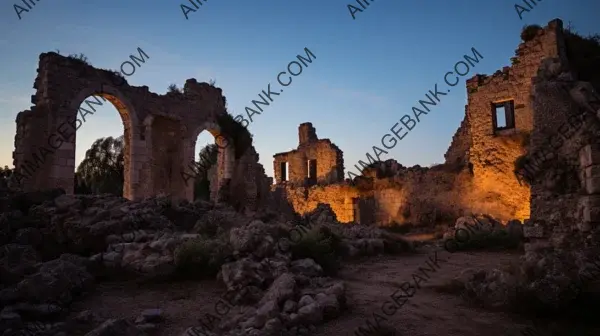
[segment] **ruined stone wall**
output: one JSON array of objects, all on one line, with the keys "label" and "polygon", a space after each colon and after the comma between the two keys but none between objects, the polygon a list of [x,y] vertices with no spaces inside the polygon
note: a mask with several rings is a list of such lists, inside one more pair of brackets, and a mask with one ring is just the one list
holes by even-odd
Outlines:
[{"label": "ruined stone wall", "polygon": [[453,136],[451,143],[447,151],[444,156],[445,160],[445,163],[451,164],[460,163],[464,164],[468,162],[468,153],[470,149],[472,144],[469,121],[468,117],[467,106],[465,106],[465,116],[462,121],[459,127]]},{"label": "ruined stone wall", "polygon": [[275,154],[274,157],[274,172],[275,180],[279,183],[283,183],[283,178],[280,167],[282,162],[288,162],[288,184],[303,185],[308,177],[308,160],[316,160],[316,183],[323,184],[335,183],[343,181],[343,172],[344,168],[343,157],[343,152],[334,144],[328,139],[318,139],[315,130],[310,123],[304,123],[299,126],[299,146],[294,150],[288,152]]},{"label": "ruined stone wall", "polygon": [[[33,107],[18,114],[13,163],[16,169],[17,182],[26,191],[59,187],[69,193],[73,192],[74,183],[76,130],[93,126],[95,106],[112,103],[121,116],[124,129],[124,197],[134,200],[155,195],[161,192],[169,194],[174,198],[191,200],[193,196],[193,177],[184,174],[193,174],[188,164],[193,161],[195,145],[198,135],[203,131],[208,131],[214,136],[220,135],[232,143],[231,135],[222,134],[217,117],[226,113],[222,90],[206,83],[199,83],[194,79],[187,79],[181,94],[171,93],[160,95],[150,92],[147,86],[138,87],[130,86],[125,79],[111,71],[95,68],[81,61],[50,52],[41,54],[37,76],[34,83],[36,93],[32,97]],[[229,146],[218,153],[218,187],[231,179],[235,160],[234,146]],[[131,59],[140,67],[139,59],[144,57],[140,54],[139,58]],[[219,188],[212,195],[215,200]]]},{"label": "ruined stone wall", "polygon": [[[393,160],[387,160],[388,167],[399,167],[395,172],[381,171],[379,173],[388,177],[365,177],[353,185],[346,183],[306,188],[289,186],[280,187],[278,195],[288,202],[298,214],[304,214],[314,210],[320,202],[330,205],[341,222],[359,222],[366,224],[387,225],[393,223],[412,223],[418,225],[429,225],[441,221],[452,222],[455,218],[468,213],[485,213],[505,222],[513,218],[507,215],[516,211],[515,205],[505,202],[500,195],[489,194],[474,188],[472,176],[468,169],[457,170],[453,165],[439,165],[432,168],[424,168],[417,166],[409,168],[403,167]],[[374,172],[368,172],[364,175],[375,176]]]},{"label": "ruined stone wall", "polygon": [[[470,152],[470,160],[474,173],[474,187],[482,191],[487,191],[490,196],[498,195],[503,201],[516,207],[515,212],[507,215],[519,219],[529,218],[530,213],[529,202],[530,190],[526,187],[519,184],[513,173],[515,160],[522,155],[527,144],[529,135],[533,128],[533,111],[530,100],[532,82],[543,59],[550,57],[556,57],[561,53],[562,37],[562,23],[559,19],[549,22],[548,26],[538,32],[536,37],[519,45],[511,67],[505,67],[491,76],[477,75],[467,81],[469,122],[472,141]],[[514,129],[495,132],[493,126],[492,103],[514,100]]]},{"label": "ruined stone wall", "polygon": [[[550,223],[547,229],[561,232],[576,226],[594,226],[600,211],[600,180],[600,146],[596,145],[599,136],[592,131],[577,133],[572,140],[567,140],[557,155],[561,158],[530,188],[526,183],[520,184],[514,173],[517,159],[527,152],[538,150],[564,124],[571,112],[586,104],[592,116],[600,106],[600,97],[594,107],[593,97],[582,98],[575,90],[559,92],[549,83],[547,72],[554,73],[554,80],[568,84],[569,90],[578,86],[573,83],[572,74],[563,74],[559,81],[558,69],[568,65],[567,54],[575,55],[574,50],[567,50],[561,20],[553,20],[532,39],[519,45],[510,67],[505,67],[491,76],[477,75],[467,81],[468,102],[465,115],[445,156],[446,164],[427,169],[419,167],[406,168],[392,160],[377,164],[373,169],[366,171],[355,186],[344,184],[315,188],[288,188],[279,193],[289,201],[298,213],[310,212],[319,202],[328,203],[343,219],[382,224],[396,222],[427,223],[432,218],[455,217],[468,213],[484,213],[503,221],[531,218],[530,223]],[[493,126],[493,104],[513,100],[514,112],[514,127],[500,130]],[[570,65],[579,75],[600,72],[590,64],[590,59],[580,59]],[[556,64],[551,69],[537,72],[546,58],[556,58]],[[311,142],[310,128],[300,134],[307,142]],[[581,48],[582,43],[573,38],[570,44]],[[353,218],[348,207],[349,199],[353,199]],[[454,163],[467,161],[469,166],[462,168]]]},{"label": "ruined stone wall", "polygon": [[273,187],[276,192],[277,197],[280,197],[279,203],[282,208],[288,202],[296,213],[303,215],[310,212],[315,209],[319,203],[329,204],[335,213],[339,222],[346,223],[354,221],[354,214],[353,199],[359,197],[359,190],[347,184],[334,184],[336,185],[305,187],[295,187],[287,185],[278,185]]},{"label": "ruined stone wall", "polygon": [[[22,162],[28,157],[26,157],[34,148],[36,144],[42,143],[50,136],[49,114],[41,112],[42,107],[32,107],[32,110],[26,110],[19,113],[16,118],[16,124],[17,130],[14,143],[15,149],[13,152],[13,162]],[[32,175],[32,177],[26,180],[21,180],[20,184],[15,179],[11,184],[11,188],[27,190],[37,184],[43,183],[44,175],[38,174],[33,174],[35,169],[48,172],[50,167],[49,162],[39,163],[25,167],[24,173],[28,175]]]},{"label": "ruined stone wall", "polygon": [[592,87],[590,83],[576,82],[564,59],[555,58],[546,60],[538,73],[535,83],[532,99],[534,110],[534,121],[536,126],[531,137],[531,143],[524,167],[531,172],[531,220],[525,231],[526,236],[536,240],[526,246],[527,250],[551,244],[558,246],[567,238],[572,238],[585,233],[597,226],[600,221],[600,145],[600,123],[597,116],[600,111],[600,96]]},{"label": "ruined stone wall", "polygon": [[252,145],[235,164],[233,177],[229,192],[232,204],[238,209],[247,213],[253,213],[270,206],[272,197],[271,192],[271,180],[266,174],[264,168],[259,162],[259,155]]}]

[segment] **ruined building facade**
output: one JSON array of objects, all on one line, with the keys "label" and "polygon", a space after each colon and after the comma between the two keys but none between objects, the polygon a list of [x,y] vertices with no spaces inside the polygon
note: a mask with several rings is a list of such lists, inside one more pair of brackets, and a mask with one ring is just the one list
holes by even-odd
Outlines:
[{"label": "ruined building facade", "polygon": [[[319,203],[328,203],[342,221],[352,221],[385,224],[393,222],[408,222],[417,223],[437,221],[470,213],[485,213],[502,220],[518,219],[522,220],[530,218],[530,187],[524,183],[519,183],[515,175],[515,161],[526,153],[534,125],[534,108],[531,98],[533,87],[532,82],[545,58],[566,58],[562,22],[558,19],[550,22],[530,39],[520,43],[512,60],[512,66],[507,66],[490,76],[477,75],[466,81],[468,99],[463,120],[455,134],[445,155],[446,163],[430,168],[415,167],[407,168],[392,160],[380,163],[374,168],[367,169],[355,183],[341,183],[315,187],[286,187],[288,200],[299,213],[309,211]],[[275,165],[276,177],[281,160],[276,159]],[[306,177],[304,169],[300,174],[291,176]],[[306,167],[306,162],[300,162],[301,167]]]},{"label": "ruined building facade", "polygon": [[[218,199],[220,190],[225,186],[254,183],[248,198],[257,203],[258,191],[268,187],[262,166],[257,162],[258,156],[252,146],[244,153],[236,153],[232,135],[226,133],[221,120],[226,111],[222,90],[206,83],[199,83],[194,79],[187,79],[182,93],[171,93],[160,95],[150,92],[147,86],[137,87],[129,85],[124,78],[113,72],[95,68],[81,61],[51,52],[41,54],[34,86],[36,94],[32,96],[32,107],[28,110],[20,112],[16,118],[17,128],[13,158],[18,184],[25,191],[59,187],[72,194],[74,185],[76,131],[88,127],[93,127],[95,107],[109,102],[114,105],[121,117],[124,129],[124,197],[134,201],[159,194],[169,194],[175,199],[193,200],[193,192],[195,171],[190,167],[194,159],[196,141],[199,134],[205,130],[211,133],[220,147],[218,157],[216,179],[211,185],[211,199]],[[243,173],[235,174],[241,164],[244,169]]]},{"label": "ruined building facade", "polygon": [[274,154],[274,173],[276,184],[290,183],[299,185],[329,184],[343,181],[344,164],[342,151],[328,139],[318,139],[315,129],[311,123],[304,123],[299,126],[298,132],[299,134],[299,143],[298,148],[289,152]]}]

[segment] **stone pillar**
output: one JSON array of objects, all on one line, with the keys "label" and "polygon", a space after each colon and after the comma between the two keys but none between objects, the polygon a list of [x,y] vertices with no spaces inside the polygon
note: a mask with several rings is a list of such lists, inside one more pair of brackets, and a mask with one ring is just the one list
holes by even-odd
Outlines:
[{"label": "stone pillar", "polygon": [[145,182],[140,186],[139,197],[142,199],[153,195],[153,190],[155,186],[154,181],[155,173],[154,173],[157,168],[154,160],[153,143],[152,139],[153,137],[153,127],[152,127],[154,116],[148,116],[143,122],[144,133],[146,153],[145,160],[144,164],[141,170],[141,176],[140,180]]},{"label": "stone pillar", "polygon": [[301,145],[309,143],[318,140],[318,138],[316,134],[316,130],[312,125],[312,123],[306,122],[308,123],[304,123],[300,124],[299,129],[299,145]]},{"label": "stone pillar", "polygon": [[144,165],[148,162],[148,153],[146,139],[146,133],[148,126],[144,124],[140,125],[132,125],[132,130],[124,133],[130,138],[129,146],[130,150],[128,171],[124,172],[126,177],[125,180],[124,190],[123,197],[132,200],[137,201],[143,199],[146,195],[143,187],[146,181],[142,178]]}]

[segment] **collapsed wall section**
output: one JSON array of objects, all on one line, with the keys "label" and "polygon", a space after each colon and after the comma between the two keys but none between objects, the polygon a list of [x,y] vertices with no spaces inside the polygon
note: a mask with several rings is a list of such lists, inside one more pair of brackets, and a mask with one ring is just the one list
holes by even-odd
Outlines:
[{"label": "collapsed wall section", "polygon": [[446,164],[461,164],[463,165],[469,161],[469,157],[468,156],[472,143],[470,131],[470,126],[468,117],[467,106],[465,106],[465,115],[459,127],[453,136],[451,143],[447,151],[444,156]]},{"label": "collapsed wall section", "polygon": [[[514,205],[503,201],[501,196],[482,192],[473,187],[473,179],[468,169],[457,170],[455,165],[440,165],[429,168],[416,167],[406,168],[392,160],[387,160],[384,168],[369,168],[380,172],[368,172],[364,175],[374,176],[360,178],[353,184],[347,183],[308,187],[295,187],[290,185],[276,186],[280,204],[289,204],[295,212],[302,215],[311,212],[320,203],[329,204],[342,223],[354,222],[370,225],[387,225],[395,223],[411,223],[417,225],[428,225],[440,222],[451,222],[457,217],[470,213],[484,213],[503,221],[514,219],[505,214],[514,213],[517,209]],[[377,174],[384,177],[376,178]]]}]

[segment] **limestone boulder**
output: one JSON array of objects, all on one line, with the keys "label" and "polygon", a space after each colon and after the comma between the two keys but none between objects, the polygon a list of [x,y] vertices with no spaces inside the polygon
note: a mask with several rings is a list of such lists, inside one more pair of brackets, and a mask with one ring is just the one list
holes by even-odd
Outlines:
[{"label": "limestone boulder", "polygon": [[129,274],[133,274],[150,278],[170,277],[176,270],[175,260],[177,252],[177,248],[189,241],[197,239],[201,236],[197,234],[178,232],[161,231],[155,232],[141,230],[136,232],[130,232],[120,235],[111,235],[106,237],[108,246],[105,252],[99,253],[90,257],[90,261],[95,264],[99,264],[104,268],[106,272],[111,273],[123,271]]}]

